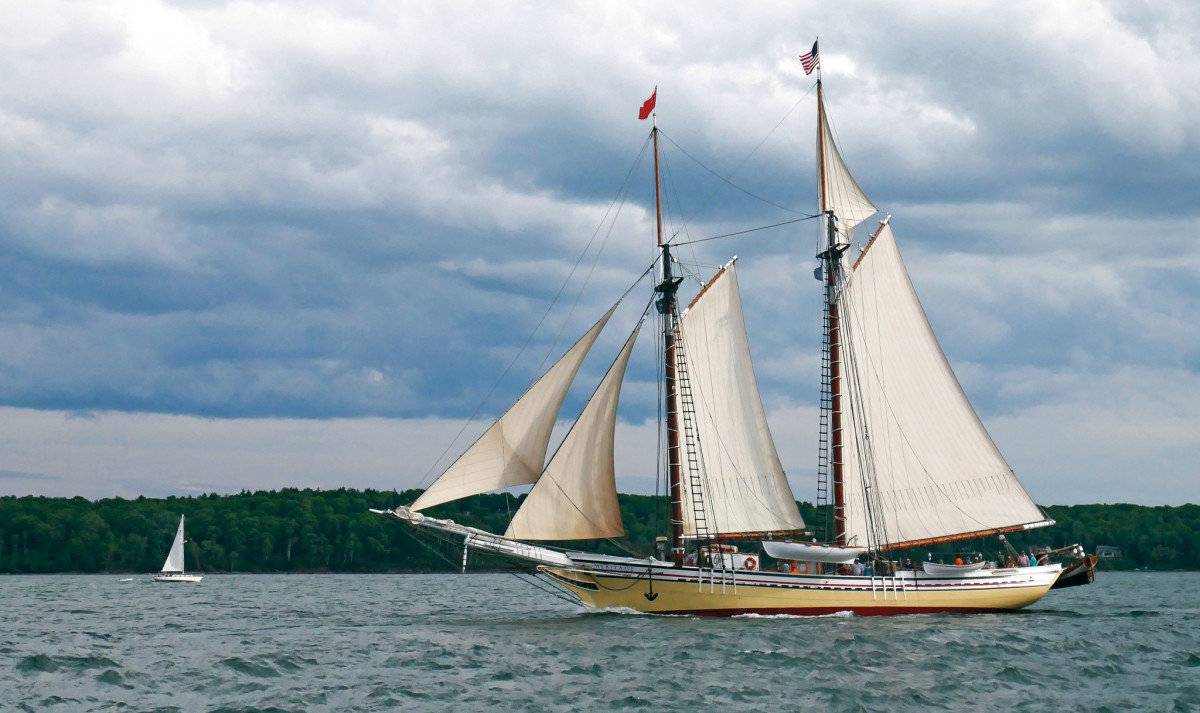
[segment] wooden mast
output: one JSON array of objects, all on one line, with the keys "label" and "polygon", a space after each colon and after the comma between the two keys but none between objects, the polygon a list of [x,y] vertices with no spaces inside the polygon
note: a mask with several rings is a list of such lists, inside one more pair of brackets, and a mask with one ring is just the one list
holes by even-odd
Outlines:
[{"label": "wooden mast", "polygon": [[658,140],[655,112],[655,125],[652,130],[654,154],[654,167],[657,243],[661,250],[662,268],[662,281],[654,289],[662,295],[658,300],[658,309],[663,318],[663,337],[667,440],[668,448],[668,490],[671,507],[671,556],[675,566],[682,566],[684,554],[683,527],[683,488],[676,390],[676,339],[675,330],[676,292],[681,279],[673,276],[669,244],[663,242]]},{"label": "wooden mast", "polygon": [[818,93],[818,147],[821,213],[826,218],[826,248],[821,254],[825,263],[826,291],[830,368],[830,420],[832,455],[834,545],[846,545],[845,494],[843,472],[843,450],[841,420],[842,410],[839,313],[836,301],[836,288],[840,266],[841,247],[837,243],[836,218],[829,209],[826,192],[825,121],[822,82],[818,73],[817,87]]}]

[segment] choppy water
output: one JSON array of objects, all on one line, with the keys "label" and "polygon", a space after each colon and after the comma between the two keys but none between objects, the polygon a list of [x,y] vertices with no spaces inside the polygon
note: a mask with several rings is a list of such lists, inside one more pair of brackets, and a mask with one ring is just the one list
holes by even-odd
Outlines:
[{"label": "choppy water", "polygon": [[120,583],[117,576],[0,576],[0,709],[36,711],[382,711],[798,710],[847,711],[1200,711],[1200,573],[1102,573],[1095,585],[1053,592],[1032,609],[1004,615],[708,619],[588,612],[533,589],[510,575],[207,576],[200,585]]}]

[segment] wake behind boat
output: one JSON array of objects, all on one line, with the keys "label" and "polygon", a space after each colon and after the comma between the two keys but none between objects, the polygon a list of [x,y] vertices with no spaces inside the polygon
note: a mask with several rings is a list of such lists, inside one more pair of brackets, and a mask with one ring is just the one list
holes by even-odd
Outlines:
[{"label": "wake behind boat", "polygon": [[184,517],[182,514],[180,522],[173,542],[161,571],[154,575],[154,581],[161,582],[179,582],[198,583],[203,579],[202,575],[194,574],[187,574],[184,569]]},{"label": "wake behind boat", "polygon": [[[546,459],[552,428],[580,364],[616,310],[616,304],[411,505],[382,513],[435,536],[462,538],[464,569],[468,549],[536,565],[540,575],[589,607],[626,607],[651,613],[700,615],[973,612],[1012,610],[1033,604],[1053,586],[1063,568],[1059,563],[1019,567],[951,566],[900,567],[895,551],[1052,525],[1025,491],[968,402],[927,320],[899,253],[888,216],[857,254],[851,256],[855,227],[878,211],[850,173],[833,139],[817,74],[817,167],[824,315],[818,502],[831,515],[826,543],[810,542],[771,436],[754,374],[734,258],[721,268],[682,310],[672,240],[664,240],[658,178],[659,128],[653,127],[658,250],[657,275],[646,309],[570,431],[547,464]],[[669,552],[650,557],[621,557],[546,547],[538,542],[614,538],[624,535],[615,486],[613,442],[621,383],[643,320],[657,315],[665,416],[662,433],[670,509]],[[427,516],[420,511],[448,501],[521,485],[533,485],[502,536]],[[653,110],[656,94],[643,106],[642,119]],[[767,570],[756,542],[774,562]]]}]

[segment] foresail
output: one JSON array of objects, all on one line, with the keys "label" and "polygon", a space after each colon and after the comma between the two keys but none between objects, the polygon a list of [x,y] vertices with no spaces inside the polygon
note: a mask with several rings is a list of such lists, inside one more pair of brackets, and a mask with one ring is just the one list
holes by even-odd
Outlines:
[{"label": "foresail", "polygon": [[698,524],[690,486],[691,477],[685,465],[683,495],[684,535],[791,531],[805,528],[773,442],[757,386],[745,328],[736,273],[732,261],[683,315],[680,321],[680,335],[694,412],[680,414],[685,428],[694,427],[699,449],[703,526]]},{"label": "foresail", "polygon": [[616,309],[615,304],[575,345],[510,407],[508,411],[499,419],[412,504],[411,509],[418,510],[469,496],[536,482],[542,471],[553,427],[569,388],[581,364],[598,336]]},{"label": "foresail", "polygon": [[843,368],[843,478],[845,485],[847,545],[864,546],[918,542],[970,533],[987,532],[1045,521],[1043,516],[993,442],[964,393],[940,347],[912,285],[889,226],[885,225],[846,282],[839,298]]},{"label": "foresail", "polygon": [[184,516],[181,516],[180,522],[171,548],[162,568],[162,572],[182,572],[184,568]]},{"label": "foresail", "polygon": [[[818,204],[822,211],[831,211],[835,217],[839,244],[850,244],[856,226],[878,210],[859,186],[843,160],[832,133],[822,101],[820,105],[819,128],[817,140],[818,161]],[[825,216],[821,219],[825,222],[829,218]]]},{"label": "foresail", "polygon": [[511,521],[505,537],[520,540],[573,540],[618,537],[624,534],[618,503],[615,481],[614,450],[615,424],[621,386],[632,349],[641,327],[640,322],[563,442]]}]

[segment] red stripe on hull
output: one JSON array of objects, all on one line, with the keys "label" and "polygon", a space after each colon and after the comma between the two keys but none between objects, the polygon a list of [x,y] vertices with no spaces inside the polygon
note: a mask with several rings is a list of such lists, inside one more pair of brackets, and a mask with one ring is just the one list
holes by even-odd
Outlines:
[{"label": "red stripe on hull", "polygon": [[735,609],[656,611],[655,614],[670,615],[682,615],[726,617],[749,615],[768,616],[786,615],[791,616],[825,616],[849,611],[858,616],[887,616],[925,614],[950,613],[972,614],[987,613],[1010,612],[1015,610],[1002,608],[950,607],[915,607],[897,606],[895,607],[873,607],[858,609],[851,607],[756,609],[739,610]]}]

